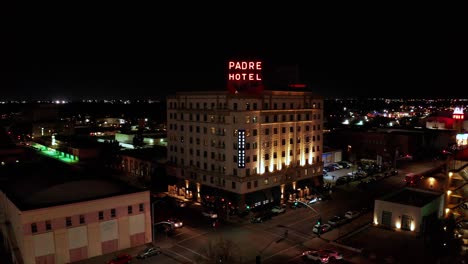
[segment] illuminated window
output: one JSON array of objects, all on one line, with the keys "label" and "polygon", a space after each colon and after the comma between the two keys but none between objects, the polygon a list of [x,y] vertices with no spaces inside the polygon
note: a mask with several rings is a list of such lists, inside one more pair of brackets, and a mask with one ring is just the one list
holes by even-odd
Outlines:
[{"label": "illuminated window", "polygon": [[267,185],[269,184],[269,180],[268,179],[264,179],[264,184]]}]

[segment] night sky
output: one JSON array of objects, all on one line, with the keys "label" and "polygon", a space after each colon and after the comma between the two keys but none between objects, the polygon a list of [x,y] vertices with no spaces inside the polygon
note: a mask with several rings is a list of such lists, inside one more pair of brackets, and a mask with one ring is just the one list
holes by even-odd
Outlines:
[{"label": "night sky", "polygon": [[[280,6],[273,7],[257,6],[230,8],[211,6],[201,7],[133,6],[104,5],[78,6],[39,6],[17,7],[5,17],[12,20],[4,33],[3,43],[4,57],[1,69],[2,98],[11,99],[33,99],[138,98],[161,96],[178,91],[197,90],[225,90],[227,61],[234,58],[259,59],[263,61],[265,78],[273,84],[277,83],[279,69],[298,69],[299,81],[307,83],[312,91],[324,96],[405,97],[466,97],[468,61],[466,16],[464,7],[427,7],[346,6],[323,9],[311,6],[291,8]],[[283,76],[296,76],[292,70]],[[417,90],[422,88],[427,94],[422,94]]]}]

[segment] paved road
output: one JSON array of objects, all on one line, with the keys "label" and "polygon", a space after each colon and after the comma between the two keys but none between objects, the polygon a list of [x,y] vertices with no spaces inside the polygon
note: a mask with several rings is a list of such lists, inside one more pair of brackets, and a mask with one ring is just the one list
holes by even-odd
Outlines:
[{"label": "paved road", "polygon": [[[320,238],[311,231],[320,216],[325,223],[334,215],[343,213],[349,210],[372,206],[375,198],[405,186],[404,175],[409,172],[423,172],[438,164],[429,162],[424,164],[406,163],[401,165],[399,174],[368,185],[365,189],[357,187],[358,181],[336,187],[332,195],[332,200],[319,202],[311,206],[316,210],[311,210],[307,208],[288,209],[286,213],[275,217],[268,221],[256,224],[243,221],[223,222],[216,230],[211,227],[211,220],[201,215],[202,207],[194,204],[185,208],[174,209],[169,213],[184,219],[185,227],[179,229],[172,235],[168,236],[164,233],[157,233],[154,243],[162,248],[163,254],[143,261],[135,261],[132,263],[201,263],[210,256],[209,245],[218,247],[217,242],[221,240],[232,242],[231,251],[244,263],[255,263],[255,256],[261,256],[262,262],[267,264],[284,263],[304,263],[300,255],[306,250],[329,248],[335,249],[343,253],[345,260],[340,263],[379,263],[364,257],[355,250],[343,247],[332,242],[347,235],[356,230],[361,230],[372,221],[372,213],[370,212],[359,217],[351,222],[322,235]],[[287,237],[284,236],[287,229]]]}]

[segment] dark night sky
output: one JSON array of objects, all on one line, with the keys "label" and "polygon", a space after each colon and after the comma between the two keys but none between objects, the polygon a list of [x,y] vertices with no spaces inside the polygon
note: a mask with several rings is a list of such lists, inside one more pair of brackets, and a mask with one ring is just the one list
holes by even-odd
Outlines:
[{"label": "dark night sky", "polygon": [[[312,91],[325,96],[374,96],[466,97],[467,78],[467,15],[463,13],[465,7],[435,7],[347,6],[328,8],[310,6],[291,8],[280,6],[267,6],[231,8],[211,6],[182,7],[158,6],[128,6],[106,5],[70,6],[41,6],[17,7],[6,16],[12,20],[4,35],[4,56],[2,68],[2,97],[9,98],[125,98],[137,98],[162,95],[184,90],[225,90],[227,61],[232,58],[257,58],[263,60],[265,80],[277,75],[266,75],[282,65],[299,65],[299,78],[310,85]],[[420,87],[428,95],[420,95]]]}]

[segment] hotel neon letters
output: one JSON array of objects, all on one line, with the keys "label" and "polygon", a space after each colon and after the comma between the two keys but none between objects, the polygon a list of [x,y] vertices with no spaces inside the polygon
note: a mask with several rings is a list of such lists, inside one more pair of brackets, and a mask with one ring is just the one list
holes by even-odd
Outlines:
[{"label": "hotel neon letters", "polygon": [[261,73],[259,73],[262,69],[262,61],[229,61],[228,66],[229,73],[228,74],[228,81],[262,81]]}]

